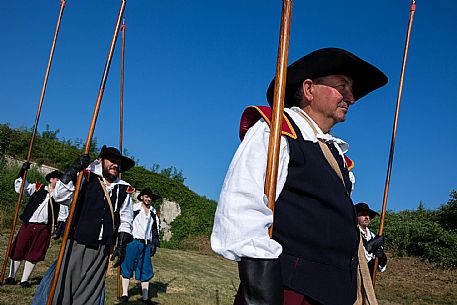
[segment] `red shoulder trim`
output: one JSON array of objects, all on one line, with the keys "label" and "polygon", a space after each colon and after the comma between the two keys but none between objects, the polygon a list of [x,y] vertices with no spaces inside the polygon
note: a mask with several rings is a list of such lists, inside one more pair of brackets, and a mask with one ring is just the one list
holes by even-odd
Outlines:
[{"label": "red shoulder trim", "polygon": [[35,184],[35,191],[37,191],[41,189],[44,185],[37,181]]},{"label": "red shoulder trim", "polygon": [[[261,118],[262,118],[266,121],[268,125],[270,125],[271,119],[272,111],[271,107],[267,106],[248,106],[244,111],[241,118],[240,123],[240,128],[239,135],[241,140],[243,140],[245,135],[250,128]],[[297,135],[290,122],[287,117],[288,116],[283,115],[282,130],[282,135],[288,136],[294,139],[297,139]]]},{"label": "red shoulder trim", "polygon": [[126,192],[130,194],[134,193],[135,192],[135,188],[129,185],[127,188]]},{"label": "red shoulder trim", "polygon": [[353,160],[352,160],[348,157],[345,155],[344,154],[344,159],[348,170],[352,170],[354,168],[354,164]]}]

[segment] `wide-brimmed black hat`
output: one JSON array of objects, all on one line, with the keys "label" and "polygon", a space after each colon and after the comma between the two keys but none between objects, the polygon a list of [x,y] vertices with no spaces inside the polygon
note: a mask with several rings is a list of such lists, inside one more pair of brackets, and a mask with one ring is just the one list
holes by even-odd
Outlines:
[{"label": "wide-brimmed black hat", "polygon": [[144,188],[137,197],[138,200],[142,201],[142,198],[140,198],[144,195],[148,195],[151,199],[151,201],[153,201],[161,198],[160,196],[153,193],[150,188]]},{"label": "wide-brimmed black hat", "polygon": [[60,177],[61,177],[63,173],[57,170],[55,170],[49,173],[45,176],[46,181],[50,182],[51,177],[52,178],[56,178],[60,179]]},{"label": "wide-brimmed black hat", "polygon": [[111,161],[120,161],[120,171],[121,173],[126,171],[131,168],[135,165],[135,162],[131,159],[125,156],[121,155],[120,151],[117,148],[113,147],[108,147],[104,145],[101,150],[99,154],[98,158],[107,159]]},{"label": "wide-brimmed black hat", "polygon": [[370,209],[367,203],[360,202],[355,205],[355,207],[357,214],[362,211],[366,211],[371,219],[372,219],[380,214],[375,211]]},{"label": "wide-brimmed black hat", "polygon": [[[302,84],[305,79],[314,79],[325,76],[334,75],[343,75],[349,77],[353,80],[353,95],[356,100],[381,87],[387,83],[388,79],[384,73],[374,66],[345,50],[337,48],[323,48],[306,55],[288,66],[287,73],[285,94],[284,107],[298,106],[294,98],[295,90]],[[274,95],[275,78],[272,79],[267,91],[267,99],[269,104],[273,105]]]}]

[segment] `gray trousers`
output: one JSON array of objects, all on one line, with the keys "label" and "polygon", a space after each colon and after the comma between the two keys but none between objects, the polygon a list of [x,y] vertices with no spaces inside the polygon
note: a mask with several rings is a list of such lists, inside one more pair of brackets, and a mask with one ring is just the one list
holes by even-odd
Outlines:
[{"label": "gray trousers", "polygon": [[[74,240],[69,239],[66,247],[63,261],[61,267],[54,297],[52,304],[55,305],[65,304],[82,305],[100,305],[101,293],[105,283],[105,278],[108,262],[110,247],[109,245],[100,245],[97,249],[89,248],[81,244]],[[70,251],[71,255],[67,255]]]}]

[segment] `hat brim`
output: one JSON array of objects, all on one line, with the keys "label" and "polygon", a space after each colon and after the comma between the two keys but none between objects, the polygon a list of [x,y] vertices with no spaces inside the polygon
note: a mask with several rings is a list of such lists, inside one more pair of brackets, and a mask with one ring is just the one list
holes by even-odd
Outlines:
[{"label": "hat brim", "polygon": [[[351,53],[345,50],[337,48],[325,48],[313,52],[301,58],[288,66],[285,92],[284,107],[298,106],[294,98],[295,90],[307,79],[314,79],[325,76],[332,75],[344,75],[353,79],[353,95],[356,101],[373,91],[383,86],[388,82],[388,78],[384,73],[374,66]],[[273,106],[274,96],[275,78],[272,79],[267,91],[267,99],[269,104]]]},{"label": "hat brim", "polygon": [[102,148],[98,157],[103,159],[107,159],[111,161],[120,161],[120,168],[119,172],[121,173],[126,171],[130,169],[135,165],[135,161],[132,159],[122,155],[120,153],[116,148],[108,147],[107,148],[105,144]]},{"label": "hat brim", "polygon": [[142,196],[147,195],[151,198],[151,201],[154,201],[160,199],[161,197],[155,194],[154,194],[150,191],[145,191],[143,190],[137,197],[138,200],[141,201],[142,201]]},{"label": "hat brim", "polygon": [[62,172],[58,171],[59,170],[55,170],[49,173],[45,176],[45,180],[49,183],[51,178],[55,178],[60,179],[61,175],[62,177]]},{"label": "hat brim", "polygon": [[362,211],[366,211],[368,215],[370,218],[371,219],[375,218],[376,216],[380,216],[380,214],[375,211],[368,208],[356,208],[357,213],[361,212]]}]

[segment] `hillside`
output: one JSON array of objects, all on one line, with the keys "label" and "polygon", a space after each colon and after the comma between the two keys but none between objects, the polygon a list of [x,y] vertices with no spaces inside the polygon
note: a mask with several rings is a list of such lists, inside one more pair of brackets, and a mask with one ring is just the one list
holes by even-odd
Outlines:
[{"label": "hillside", "polygon": [[[161,305],[231,305],[239,283],[236,263],[221,258],[214,255],[204,255],[193,252],[160,248],[153,260],[156,275],[150,282],[150,295],[154,301]],[[378,275],[376,291],[380,305],[398,305],[402,304],[415,305],[446,305],[457,304],[457,270],[447,270],[433,267],[432,265],[411,257],[395,258],[388,253],[390,257],[387,272]],[[24,290],[19,286],[0,286],[0,305],[8,305],[15,304],[20,299],[20,304],[29,304],[40,280],[47,268],[57,256],[59,244],[54,244],[48,253],[46,261],[38,264],[32,276],[32,287]],[[114,276],[109,276],[106,281],[107,293],[105,305],[119,304],[115,298],[116,290],[116,282]],[[137,301],[140,288],[131,281],[130,290],[131,297],[129,304],[142,304]],[[0,251],[4,253],[4,246],[7,234],[5,231],[0,237],[1,246]]]}]

